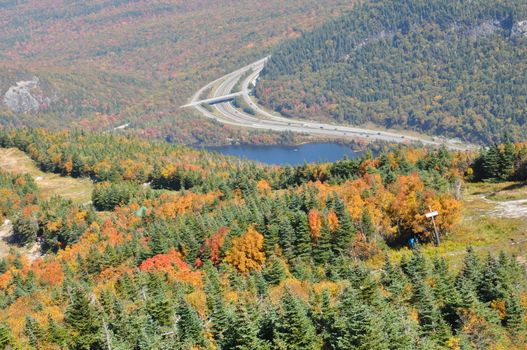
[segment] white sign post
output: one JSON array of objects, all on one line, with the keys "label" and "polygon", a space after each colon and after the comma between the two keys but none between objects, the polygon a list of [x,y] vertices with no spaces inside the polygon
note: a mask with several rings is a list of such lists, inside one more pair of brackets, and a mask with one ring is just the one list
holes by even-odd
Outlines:
[{"label": "white sign post", "polygon": [[433,223],[435,236],[436,246],[439,246],[440,242],[439,233],[437,229],[436,223],[434,218],[439,215],[438,211],[432,211],[432,209],[429,205],[429,208],[430,212],[425,214],[426,218],[431,218]]}]

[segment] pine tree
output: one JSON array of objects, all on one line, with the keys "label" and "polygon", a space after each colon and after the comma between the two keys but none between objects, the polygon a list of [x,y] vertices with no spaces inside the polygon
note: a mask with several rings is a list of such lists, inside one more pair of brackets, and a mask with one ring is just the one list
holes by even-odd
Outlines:
[{"label": "pine tree", "polygon": [[0,274],[2,274],[6,272],[7,270],[7,260],[5,258],[1,258],[3,259],[0,259]]},{"label": "pine tree", "polygon": [[123,348],[132,347],[132,343],[133,345],[138,336],[138,328],[136,327],[137,319],[139,317],[134,317],[134,315],[130,315],[124,308],[122,301],[116,298],[114,301],[113,310],[113,317],[111,320],[111,330],[120,341],[124,343]]},{"label": "pine tree", "polygon": [[67,308],[65,314],[65,322],[70,331],[70,348],[76,350],[88,350],[102,348],[103,344],[101,336],[102,334],[101,324],[96,312],[90,303],[84,292],[77,288],[72,295],[72,302]]},{"label": "pine tree", "polygon": [[322,226],[320,233],[320,237],[315,241],[313,249],[313,258],[316,264],[323,265],[329,263],[333,256],[331,246],[332,248],[331,240],[332,240],[330,231],[328,226],[325,222]]},{"label": "pine tree", "polygon": [[525,336],[525,332],[527,326],[525,322],[525,309],[521,303],[517,295],[509,293],[506,299],[506,311],[505,324],[510,331],[517,337],[521,336]]},{"label": "pine tree", "polygon": [[67,331],[62,327],[48,314],[48,326],[46,332],[46,340],[55,344],[56,344],[62,348],[66,348],[66,345],[68,337]]},{"label": "pine tree", "polygon": [[389,349],[387,341],[387,336],[383,329],[383,324],[382,320],[375,312],[372,307],[366,303],[356,294],[354,290],[347,290],[343,299],[340,313],[344,319],[345,328],[345,332],[342,337],[337,343],[337,349],[378,350],[385,350]]},{"label": "pine tree", "polygon": [[494,300],[500,299],[504,297],[506,291],[505,291],[502,279],[500,275],[500,267],[497,260],[489,253],[486,259],[485,263],[483,267],[479,284],[477,287],[478,291],[478,295],[483,302],[490,302]]},{"label": "pine tree", "polygon": [[461,270],[457,277],[456,284],[458,288],[464,278],[470,282],[465,284],[465,289],[469,286],[473,286],[475,288],[480,285],[481,277],[481,268],[479,259],[475,253],[472,247],[469,247],[463,261],[463,265]]},{"label": "pine tree", "polygon": [[294,247],[295,256],[302,259],[306,259],[310,257],[312,252],[312,246],[308,223],[307,215],[301,211],[297,211],[294,216],[295,237],[294,244],[293,249]]},{"label": "pine tree", "polygon": [[293,296],[290,291],[287,291],[281,301],[281,311],[275,329],[275,335],[274,342],[277,349],[292,350],[314,350],[319,348],[319,340],[316,335],[315,329],[310,319],[307,317],[305,308],[298,299]]},{"label": "pine tree", "polygon": [[294,239],[295,233],[290,221],[286,216],[282,216],[278,225],[278,233],[281,246],[285,257],[289,260],[294,259]]},{"label": "pine tree", "polygon": [[7,325],[0,323],[0,349],[4,350],[5,349],[9,349],[9,346],[12,345],[12,337],[11,332]]},{"label": "pine tree", "polygon": [[177,323],[178,333],[180,341],[191,346],[199,345],[200,346],[205,346],[205,339],[203,333],[203,326],[201,321],[196,311],[192,307],[186,300],[182,299],[179,304],[177,311],[177,315],[179,316],[179,320]]},{"label": "pine tree", "polygon": [[125,298],[133,298],[138,296],[138,293],[134,284],[134,282],[129,273],[125,273],[118,279],[117,286],[118,295]]},{"label": "pine tree", "polygon": [[500,154],[499,150],[498,145],[495,144],[489,148],[489,150],[484,153],[482,157],[482,166],[483,174],[482,178],[484,179],[496,180],[500,178]]},{"label": "pine tree", "polygon": [[322,345],[321,349],[324,350],[335,349],[338,345],[338,340],[342,338],[345,332],[345,327],[340,320],[334,307],[331,306],[330,299],[330,295],[328,290],[324,288],[319,312],[314,315],[317,333],[322,340]]},{"label": "pine tree", "polygon": [[434,279],[433,293],[442,316],[450,325],[457,326],[459,321],[457,310],[460,304],[460,297],[452,277],[448,271],[448,266],[444,258],[439,259],[435,258],[433,262],[433,273],[432,275]]},{"label": "pine tree", "polygon": [[[264,249],[266,256],[270,256],[274,253],[277,246],[281,243],[279,234],[280,228],[278,224],[269,224],[263,232],[264,238]],[[289,250],[293,248],[286,242],[282,242],[285,243],[284,250],[288,252],[284,254],[289,253]]]},{"label": "pine tree", "polygon": [[426,260],[423,254],[418,250],[414,250],[410,259],[402,261],[401,266],[403,270],[408,276],[411,282],[414,284],[418,283],[420,281],[425,280],[428,276],[428,272],[429,268]]},{"label": "pine tree", "polygon": [[24,333],[27,337],[31,346],[38,349],[38,345],[43,336],[43,332],[38,323],[34,318],[30,316],[26,316],[25,320]]},{"label": "pine tree", "polygon": [[211,323],[211,332],[214,339],[220,346],[224,341],[224,333],[229,324],[229,318],[224,301],[224,293],[216,269],[208,267],[205,282],[205,287],[207,308],[209,312],[209,316]]},{"label": "pine tree", "polygon": [[338,219],[339,224],[337,229],[334,233],[332,241],[332,249],[335,255],[335,256],[342,255],[346,256],[351,246],[351,242],[354,235],[356,233],[349,213],[342,199],[335,194],[334,195],[334,209]]},{"label": "pine tree", "polygon": [[510,179],[514,172],[514,164],[516,157],[516,151],[513,144],[510,141],[508,137],[506,137],[506,141],[502,152],[500,152],[499,163],[499,180],[505,181]]},{"label": "pine tree", "polygon": [[146,304],[146,309],[148,313],[157,324],[162,327],[166,327],[173,324],[173,310],[170,301],[167,297],[164,290],[164,283],[157,274],[149,274],[148,289]]},{"label": "pine tree", "polygon": [[419,339],[418,328],[418,324],[411,317],[408,313],[408,311],[402,308],[395,308],[390,305],[383,305],[381,308],[382,312],[383,328],[387,337],[388,348],[391,350],[397,350],[401,349],[410,350],[418,350],[417,341]]},{"label": "pine tree", "polygon": [[229,328],[228,336],[229,340],[228,346],[223,347],[227,349],[240,350],[265,350],[270,348],[269,345],[258,336],[259,332],[257,325],[250,316],[246,308],[242,305],[238,305],[233,322]]},{"label": "pine tree", "polygon": [[36,240],[39,227],[39,225],[36,217],[33,215],[27,218],[23,217],[17,218],[13,223],[13,235],[15,242],[21,245],[24,245],[32,243]]},{"label": "pine tree", "polygon": [[348,273],[346,277],[350,282],[350,286],[355,289],[358,297],[369,304],[374,305],[378,305],[381,299],[379,290],[380,292],[378,281],[373,275],[371,271],[364,263],[360,262],[358,263],[354,263],[350,266],[347,266]]},{"label": "pine tree", "polygon": [[409,282],[407,278],[404,274],[399,266],[392,264],[389,257],[385,255],[385,261],[382,268],[381,279],[381,283],[387,290],[390,294],[389,299],[392,301],[400,301],[405,300],[406,296],[404,292],[406,286]]},{"label": "pine tree", "polygon": [[278,257],[274,256],[268,261],[270,262],[264,271],[264,277],[267,282],[272,285],[277,285],[284,279],[286,275],[286,271],[282,263]]},{"label": "pine tree", "polygon": [[375,227],[374,226],[369,212],[367,209],[363,209],[362,214],[361,221],[361,225],[362,231],[366,236],[366,237],[370,239],[374,235],[375,231]]},{"label": "pine tree", "polygon": [[450,330],[442,318],[435,302],[431,288],[427,284],[424,280],[419,280],[414,286],[414,292],[413,299],[416,305],[422,333],[426,336],[440,344],[444,344],[450,336]]}]

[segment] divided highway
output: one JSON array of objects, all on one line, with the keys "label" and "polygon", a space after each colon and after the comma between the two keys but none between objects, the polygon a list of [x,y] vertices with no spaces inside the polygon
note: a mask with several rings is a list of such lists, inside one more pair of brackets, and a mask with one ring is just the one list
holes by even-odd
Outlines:
[{"label": "divided highway", "polygon": [[[268,58],[266,57],[220,78],[206,85],[194,94],[188,104],[182,107],[194,107],[205,116],[225,124],[251,128],[278,131],[287,131],[338,138],[379,140],[388,142],[407,143],[419,143],[436,146],[444,144],[450,149],[463,150],[475,147],[452,140],[440,140],[436,138],[408,136],[394,132],[380,131],[368,129],[303,120],[297,120],[283,117],[267,111],[258,105],[250,95],[250,83],[255,83]],[[235,96],[241,96],[244,100],[256,113],[252,115],[237,109],[230,103]],[[232,91],[243,76],[247,76],[241,83],[239,92]],[[208,104],[214,109],[214,113],[203,107],[204,104]],[[210,90],[207,96],[202,95]]]}]

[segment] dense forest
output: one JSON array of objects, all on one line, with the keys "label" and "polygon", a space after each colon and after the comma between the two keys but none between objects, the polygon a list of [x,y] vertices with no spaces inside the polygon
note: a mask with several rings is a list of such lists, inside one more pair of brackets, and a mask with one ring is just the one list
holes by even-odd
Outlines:
[{"label": "dense forest", "polygon": [[[85,130],[106,130],[129,123],[128,128],[142,136],[164,138],[188,144],[207,143],[227,143],[229,139],[258,143],[281,140],[274,134],[241,131],[237,128],[224,127],[188,110],[179,109],[199,87],[243,65],[265,56],[271,47],[285,38],[298,36],[303,31],[352,7],[354,3],[347,0],[327,0],[324,7],[318,0],[291,0],[285,5],[279,0],[266,1],[264,5],[256,0],[219,1],[215,0],[123,1],[96,0],[92,1],[33,0],[24,2],[12,1],[0,1],[0,23],[3,33],[0,37],[0,125],[64,128],[81,128]],[[34,76],[39,79],[39,88],[32,92],[49,100],[41,104],[39,110],[28,113],[14,113],[4,106],[3,99],[7,90],[19,81],[31,80]]]},{"label": "dense forest", "polygon": [[[329,164],[307,164],[295,167],[271,167],[178,146],[117,135],[81,132],[53,133],[42,130],[1,131],[0,146],[24,149],[41,169],[76,177],[90,177],[96,184],[92,204],[77,205],[57,197],[42,201],[36,182],[27,175],[0,173],[0,217],[12,221],[15,241],[19,245],[38,243],[45,255],[32,261],[14,250],[0,262],[0,348],[5,349],[346,349],[521,349],[526,338],[525,303],[527,284],[524,268],[508,254],[481,256],[469,248],[461,267],[451,268],[445,259],[425,257],[418,247],[399,258],[386,254],[415,236],[424,245],[431,244],[432,223],[423,216],[431,205],[441,213],[436,222],[442,234],[449,233],[461,217],[460,189],[480,155],[403,146]],[[520,145],[513,145],[515,152],[520,152]]]},{"label": "dense forest", "polygon": [[475,159],[471,167],[468,172],[472,181],[487,181],[492,182],[515,181],[527,181],[527,144],[523,143],[514,144],[509,141],[502,144],[495,144],[486,149],[481,150],[479,154]]},{"label": "dense forest", "polygon": [[524,58],[527,41],[526,31],[527,5],[524,0],[488,1],[398,0],[394,1],[372,0],[357,6],[349,13],[297,38],[285,42],[276,49],[265,69],[257,90],[258,98],[270,107],[287,115],[298,117],[324,116],[356,124],[371,122],[387,127],[398,127],[486,143],[499,141],[505,130],[512,139],[518,141],[526,138],[527,106],[527,62]]},{"label": "dense forest", "polygon": [[[46,97],[39,112],[16,113],[0,106],[0,149],[23,155],[39,176],[11,163],[8,171],[0,166],[0,350],[477,350],[524,349],[527,342],[527,279],[525,254],[514,256],[508,246],[519,243],[453,246],[453,237],[467,229],[468,186],[511,181],[520,188],[527,179],[527,143],[516,143],[525,133],[526,76],[525,37],[518,23],[527,19],[527,6],[521,1],[404,0],[356,2],[347,0],[234,1],[56,0],[0,0],[0,104],[8,87],[38,75],[36,93]],[[258,98],[283,113],[298,116],[316,113],[357,124],[368,122],[490,142],[488,147],[464,152],[412,145],[384,146],[353,159],[293,166],[270,166],[176,144],[238,141],[263,143],[298,140],[290,134],[245,131],[198,118],[177,108],[199,85],[263,54],[287,37],[272,57],[257,88]],[[42,184],[51,176],[84,185],[82,199],[65,199]],[[501,240],[510,240],[492,221],[485,221]],[[310,32],[304,30],[335,16],[341,16]],[[253,111],[238,98],[239,108]],[[425,214],[438,211],[433,221]],[[485,231],[474,236],[485,241]]]}]

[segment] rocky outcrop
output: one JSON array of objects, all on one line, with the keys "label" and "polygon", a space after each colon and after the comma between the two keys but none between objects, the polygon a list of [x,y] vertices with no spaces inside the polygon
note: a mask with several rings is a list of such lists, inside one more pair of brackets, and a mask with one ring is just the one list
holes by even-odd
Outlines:
[{"label": "rocky outcrop", "polygon": [[514,23],[514,24],[511,30],[511,36],[516,37],[527,37],[527,20],[523,21],[522,21]]},{"label": "rocky outcrop", "polygon": [[7,108],[16,113],[26,113],[37,112],[41,109],[46,107],[51,103],[51,99],[45,96],[39,86],[39,80],[37,77],[33,77],[33,79],[28,81],[23,81],[17,82],[15,86],[11,86],[5,94],[3,98],[3,103]]},{"label": "rocky outcrop", "polygon": [[471,38],[479,38],[489,36],[495,33],[501,29],[501,25],[499,21],[485,21],[473,27],[468,30],[467,35]]}]

